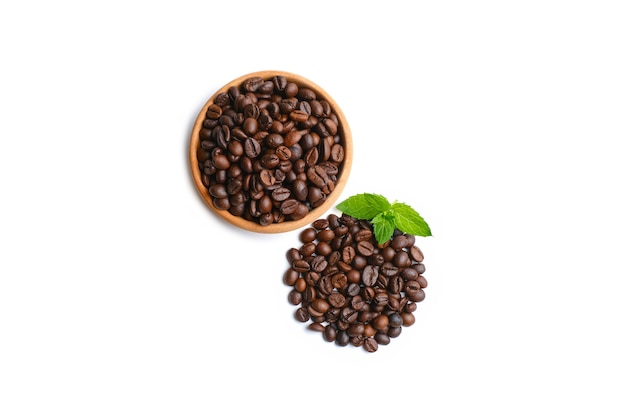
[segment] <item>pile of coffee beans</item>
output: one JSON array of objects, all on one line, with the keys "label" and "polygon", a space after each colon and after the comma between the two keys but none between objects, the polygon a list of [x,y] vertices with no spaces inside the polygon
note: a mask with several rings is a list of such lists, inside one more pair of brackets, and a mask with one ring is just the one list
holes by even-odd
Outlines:
[{"label": "pile of coffee beans", "polygon": [[207,188],[215,207],[264,226],[289,220],[298,220],[323,203],[334,188],[342,169],[345,151],[340,122],[329,102],[316,94],[312,89],[295,83],[280,75],[269,79],[253,76],[217,95],[208,108],[200,131],[197,157],[203,185]]},{"label": "pile of coffee beans", "polygon": [[340,346],[362,346],[367,352],[376,352],[379,346],[389,344],[391,339],[400,335],[403,327],[410,326],[415,322],[416,303],[424,301],[427,282],[423,274],[425,270],[422,251],[415,245],[415,237],[396,230],[391,239],[381,246],[376,242],[371,222],[358,220],[344,214],[340,216],[332,214],[318,220],[300,232],[301,247],[289,249],[286,256],[290,266],[283,275],[284,283],[292,288],[287,298],[291,304],[298,307],[294,314],[297,321],[309,324],[310,329],[322,332],[324,340]]}]

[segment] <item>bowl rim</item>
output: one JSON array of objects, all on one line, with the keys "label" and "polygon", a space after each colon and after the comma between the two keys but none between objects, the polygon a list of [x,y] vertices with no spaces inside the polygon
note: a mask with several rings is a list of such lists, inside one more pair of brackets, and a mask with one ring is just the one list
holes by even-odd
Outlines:
[{"label": "bowl rim", "polygon": [[[263,70],[242,75],[225,84],[214,93],[206,102],[199,112],[194,122],[189,143],[189,163],[194,185],[201,198],[208,207],[223,220],[242,229],[259,233],[281,233],[298,229],[305,226],[322,217],[334,204],[342,193],[348,180],[352,168],[353,148],[353,143],[351,131],[344,113],[335,100],[320,86],[301,75],[290,72],[278,70]],[[311,210],[302,219],[285,221],[264,226],[260,224],[232,214],[227,210],[220,210],[215,207],[207,188],[202,184],[200,171],[197,160],[197,149],[200,143],[199,134],[208,108],[219,94],[226,92],[232,85],[239,85],[248,78],[255,77],[261,77],[266,80],[275,76],[283,76],[290,82],[294,82],[300,86],[305,86],[315,92],[317,96],[322,98],[329,103],[333,111],[339,120],[339,132],[342,138],[345,154],[341,169],[333,191],[327,195],[326,200],[319,206]]]}]

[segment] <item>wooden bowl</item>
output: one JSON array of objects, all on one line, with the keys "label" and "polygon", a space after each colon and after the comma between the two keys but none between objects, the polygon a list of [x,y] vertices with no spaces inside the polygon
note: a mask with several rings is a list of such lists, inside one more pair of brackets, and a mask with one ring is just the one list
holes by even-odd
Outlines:
[{"label": "wooden bowl", "polygon": [[[226,84],[216,92],[201,109],[193,126],[190,140],[189,153],[190,166],[194,184],[202,199],[211,210],[220,217],[230,223],[245,230],[261,233],[280,233],[297,229],[309,224],[321,217],[331,208],[342,192],[349,177],[352,164],[353,152],[352,138],[348,123],[341,109],[328,93],[311,81],[299,75],[281,71],[260,71],[241,76]],[[270,80],[276,76],[284,76],[288,82],[293,82],[301,88],[307,87],[316,94],[318,100],[326,101],[337,118],[337,133],[344,150],[344,156],[334,183],[334,189],[326,194],[325,201],[320,205],[309,208],[309,212],[304,217],[297,219],[289,219],[286,215],[284,220],[263,225],[255,218],[246,218],[241,215],[235,215],[227,210],[217,208],[214,203],[214,199],[203,182],[203,170],[198,159],[198,152],[201,140],[200,133],[207,115],[207,110],[221,93],[227,93],[230,87],[240,87],[244,81],[253,77],[260,77],[264,80]]]}]

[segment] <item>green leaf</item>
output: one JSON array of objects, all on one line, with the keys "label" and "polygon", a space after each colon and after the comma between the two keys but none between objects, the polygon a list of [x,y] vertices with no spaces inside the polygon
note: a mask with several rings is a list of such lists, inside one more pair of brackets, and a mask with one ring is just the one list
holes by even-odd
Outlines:
[{"label": "green leaf", "polygon": [[424,219],[412,208],[406,204],[402,203],[394,203],[391,208],[390,211],[393,215],[395,222],[395,226],[404,233],[420,236],[432,236],[430,228]]},{"label": "green leaf", "polygon": [[389,240],[393,234],[395,230],[395,221],[394,217],[391,213],[387,212],[383,212],[375,216],[372,220],[373,227],[376,240],[379,244],[383,244]]},{"label": "green leaf", "polygon": [[337,205],[337,209],[348,215],[360,220],[372,220],[377,215],[390,209],[391,205],[387,199],[381,195],[369,193],[361,193],[348,198]]}]

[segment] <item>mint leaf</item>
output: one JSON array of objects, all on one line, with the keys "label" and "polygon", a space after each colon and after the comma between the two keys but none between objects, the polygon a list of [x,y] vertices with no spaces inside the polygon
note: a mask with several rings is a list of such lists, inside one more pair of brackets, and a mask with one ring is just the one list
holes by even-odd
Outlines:
[{"label": "mint leaf", "polygon": [[366,220],[372,220],[377,215],[390,209],[391,205],[387,199],[381,195],[368,193],[362,193],[350,197],[337,205],[337,209],[348,215],[357,219]]},{"label": "mint leaf", "polygon": [[337,209],[350,216],[357,219],[371,221],[376,241],[380,244],[384,244],[392,237],[395,230],[397,229],[404,233],[420,236],[431,236],[431,232],[430,228],[423,218],[412,208],[408,204],[395,202],[392,204],[382,195],[370,193],[362,193],[350,197],[337,205]]},{"label": "mint leaf", "polygon": [[393,215],[396,227],[404,233],[421,236],[432,236],[431,231],[429,226],[423,218],[412,208],[406,204],[402,203],[394,203],[391,208],[390,211]]},{"label": "mint leaf", "polygon": [[374,234],[378,243],[384,243],[391,238],[395,230],[395,221],[394,217],[391,213],[387,212],[382,212],[375,216],[372,220],[374,230]]}]

